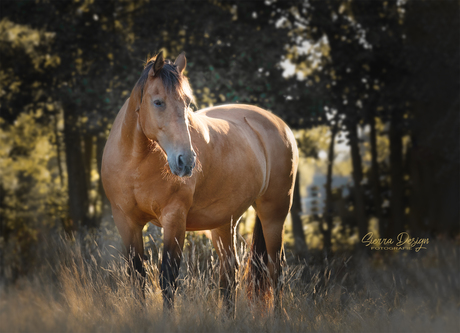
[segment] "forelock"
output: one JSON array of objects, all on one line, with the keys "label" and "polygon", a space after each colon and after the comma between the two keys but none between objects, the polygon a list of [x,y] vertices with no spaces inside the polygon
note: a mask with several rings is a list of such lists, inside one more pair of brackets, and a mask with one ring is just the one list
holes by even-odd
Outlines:
[{"label": "forelock", "polygon": [[[187,78],[178,71],[176,66],[169,60],[165,60],[165,63],[162,69],[154,76],[160,78],[167,94],[174,94],[183,101],[187,105],[194,104],[195,102],[191,88]],[[155,62],[155,57],[148,60],[140,77],[135,86],[135,90],[140,94],[140,101],[142,101],[145,85],[147,84],[150,71]]]}]

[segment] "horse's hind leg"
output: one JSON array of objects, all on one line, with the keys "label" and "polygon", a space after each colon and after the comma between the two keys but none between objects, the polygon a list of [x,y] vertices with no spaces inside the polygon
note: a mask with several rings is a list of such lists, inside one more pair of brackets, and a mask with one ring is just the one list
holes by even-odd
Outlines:
[{"label": "horse's hind leg", "polygon": [[236,255],[236,246],[235,242],[236,230],[235,226],[233,222],[222,227],[211,230],[213,246],[218,254],[220,262],[220,289],[223,294],[225,303],[228,310],[234,312],[235,308],[235,291],[237,282],[236,275],[239,265]]},{"label": "horse's hind leg", "polygon": [[256,203],[255,208],[262,225],[263,235],[265,240],[266,252],[268,256],[268,261],[267,265],[270,277],[270,281],[274,292],[274,306],[276,311],[281,310],[281,296],[282,286],[280,278],[282,272],[283,252],[283,244],[284,222],[289,211],[290,205],[289,198],[285,201],[268,201],[261,198]]}]

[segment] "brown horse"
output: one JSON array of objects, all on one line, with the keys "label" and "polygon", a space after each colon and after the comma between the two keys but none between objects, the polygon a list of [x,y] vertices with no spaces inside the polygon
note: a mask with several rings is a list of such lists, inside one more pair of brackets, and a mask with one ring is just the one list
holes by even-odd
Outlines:
[{"label": "brown horse", "polygon": [[145,224],[149,222],[164,229],[164,246],[160,274],[160,281],[165,307],[172,306],[185,235],[185,231],[211,230],[213,244],[219,256],[221,273],[220,284],[228,298],[234,285],[235,271],[238,267],[235,252],[232,221],[236,221],[252,204],[258,216],[253,237],[253,264],[263,259],[268,268],[270,281],[277,296],[280,289],[279,277],[281,272],[284,222],[291,206],[298,160],[298,153],[294,136],[286,124],[276,116],[255,106],[243,105],[223,105],[194,112],[188,107],[194,99],[187,79],[183,74],[186,64],[184,52],[173,63],[164,59],[161,53],[148,61],[141,76],[128,99],[119,112],[114,123],[105,148],[102,163],[102,180],[107,196],[111,203],[114,220],[136,271],[144,278],[143,257],[144,253],[142,231]]}]

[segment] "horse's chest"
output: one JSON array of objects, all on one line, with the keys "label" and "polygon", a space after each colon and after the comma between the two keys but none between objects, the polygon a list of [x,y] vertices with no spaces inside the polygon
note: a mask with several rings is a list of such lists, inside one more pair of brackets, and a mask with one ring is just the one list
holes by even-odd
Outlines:
[{"label": "horse's chest", "polygon": [[128,177],[123,177],[119,184],[123,193],[123,200],[119,203],[124,206],[124,211],[129,213],[130,217],[142,223],[151,222],[161,227],[162,222],[162,211],[169,205],[173,204],[187,211],[187,230],[196,230],[211,229],[237,218],[253,203],[260,191],[261,185],[257,177],[252,176],[248,179],[242,179],[231,173],[236,171],[229,168],[225,173],[211,172],[207,173],[206,181],[202,182],[197,186],[196,177],[204,177],[201,173],[189,178],[184,179],[182,183],[165,178],[162,174],[150,171],[152,164],[148,168],[137,167],[124,172]]},{"label": "horse's chest", "polygon": [[156,184],[148,179],[139,179],[133,181],[133,185],[131,190],[131,194],[135,202],[135,210],[139,211],[147,215],[151,219],[158,219],[161,215],[161,209],[166,203],[165,194],[169,192],[169,191],[158,184]]},{"label": "horse's chest", "polygon": [[[184,209],[188,210],[191,204],[193,194],[192,193],[192,185],[187,183],[182,183],[169,180],[163,176],[155,174],[138,177],[133,173],[131,192],[136,204],[135,209],[148,217],[148,221],[155,220],[161,222],[162,213],[165,208],[171,205],[175,205]],[[187,180],[191,183],[191,178]]]}]

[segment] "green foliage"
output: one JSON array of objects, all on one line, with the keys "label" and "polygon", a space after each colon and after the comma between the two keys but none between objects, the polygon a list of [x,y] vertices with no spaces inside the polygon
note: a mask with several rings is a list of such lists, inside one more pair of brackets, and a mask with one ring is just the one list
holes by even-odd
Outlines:
[{"label": "green foliage", "polygon": [[[50,80],[49,73],[60,64],[60,57],[55,54],[50,54],[51,50],[51,44],[55,34],[50,32],[46,32],[43,28],[39,29],[35,29],[28,25],[17,24],[6,18],[0,20],[0,46],[2,49],[2,56],[0,64],[0,96],[1,98],[0,107],[2,111],[2,118],[10,122],[14,120],[27,106],[33,103],[38,103],[49,102],[49,95],[45,93]],[[45,109],[45,113],[49,110]]]},{"label": "green foliage", "polygon": [[[67,201],[66,188],[61,182],[56,154],[56,148],[52,143],[56,140],[53,129],[54,123],[43,124],[39,122],[41,116],[39,112],[28,112],[20,115],[13,124],[8,125],[0,118],[0,136],[2,143],[0,147],[0,177],[2,181],[0,189],[0,217],[1,223],[0,250],[4,256],[5,263],[18,263],[30,261],[35,258],[34,248],[39,240],[46,236],[50,229],[61,230],[67,215]],[[18,265],[17,269],[24,269]]]}]

